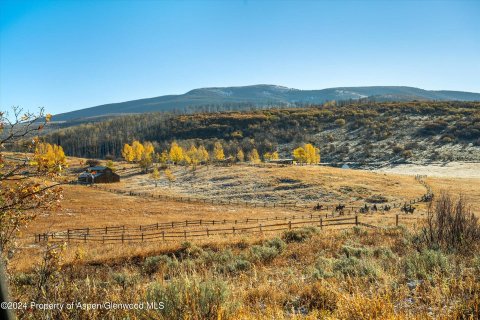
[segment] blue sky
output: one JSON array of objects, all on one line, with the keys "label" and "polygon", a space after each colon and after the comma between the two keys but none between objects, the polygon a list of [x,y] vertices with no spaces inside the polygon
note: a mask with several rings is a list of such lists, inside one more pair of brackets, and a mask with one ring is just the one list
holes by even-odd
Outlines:
[{"label": "blue sky", "polygon": [[319,89],[338,86],[403,85],[432,89],[444,89],[480,92],[480,1],[190,1],[16,1],[0,0],[0,109],[16,105],[32,109],[42,106],[53,114],[102,104],[170,94],[180,94],[197,87],[274,84],[303,89]]}]

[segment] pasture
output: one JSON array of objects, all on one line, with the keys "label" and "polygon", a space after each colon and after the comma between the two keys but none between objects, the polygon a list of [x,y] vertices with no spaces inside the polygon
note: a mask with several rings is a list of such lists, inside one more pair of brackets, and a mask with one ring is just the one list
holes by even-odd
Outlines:
[{"label": "pasture", "polygon": [[[70,299],[93,303],[100,300],[139,303],[153,299],[169,301],[165,311],[87,310],[79,309],[69,313],[69,317],[100,319],[115,317],[173,319],[190,313],[190,319],[316,319],[320,318],[345,319],[383,318],[402,319],[427,319],[433,311],[438,319],[459,317],[476,304],[475,293],[480,291],[470,270],[477,268],[476,256],[470,258],[417,248],[413,239],[424,224],[428,204],[420,200],[430,186],[435,194],[446,188],[454,194],[463,193],[476,210],[479,206],[480,180],[427,176],[417,179],[410,175],[341,169],[318,166],[201,166],[194,171],[172,165],[175,182],[162,178],[156,188],[149,175],[127,163],[114,163],[122,179],[120,183],[90,186],[71,184],[63,185],[63,199],[59,208],[39,212],[37,218],[23,231],[19,241],[19,251],[10,262],[14,285],[13,291],[17,299],[33,299],[37,278],[49,269],[55,276],[45,294],[53,301]],[[72,158],[66,180],[75,180],[81,159]],[[65,313],[20,313],[22,317],[63,317]],[[405,214],[401,209],[405,202],[415,208],[413,214]],[[369,213],[360,213],[366,204]],[[460,281],[456,269],[463,275]],[[391,210],[382,210],[387,204]]]}]

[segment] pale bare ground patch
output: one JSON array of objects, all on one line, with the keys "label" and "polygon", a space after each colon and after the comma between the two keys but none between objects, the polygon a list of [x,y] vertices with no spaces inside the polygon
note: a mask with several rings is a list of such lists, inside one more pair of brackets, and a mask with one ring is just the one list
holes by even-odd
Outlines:
[{"label": "pale bare ground patch", "polygon": [[106,186],[110,188],[123,191],[144,192],[156,195],[179,196],[192,198],[225,201],[244,201],[258,203],[280,203],[285,202],[306,204],[312,204],[317,202],[334,204],[343,203],[362,205],[366,198],[377,195],[385,196],[389,202],[404,201],[417,197],[425,193],[425,189],[410,176],[380,173],[357,170],[350,170],[317,166],[287,166],[283,167],[267,166],[235,165],[230,167],[214,166],[202,166],[193,171],[184,167],[172,166],[172,170],[177,180],[171,184],[165,179],[160,180],[157,189],[148,175],[136,174],[125,175],[120,183]]},{"label": "pale bare ground patch", "polygon": [[375,170],[375,172],[379,172],[399,174],[412,175],[420,174],[421,175],[426,175],[430,177],[443,178],[452,178],[456,179],[460,178],[471,179],[480,179],[480,162],[445,162],[447,163],[406,164],[394,165]]}]

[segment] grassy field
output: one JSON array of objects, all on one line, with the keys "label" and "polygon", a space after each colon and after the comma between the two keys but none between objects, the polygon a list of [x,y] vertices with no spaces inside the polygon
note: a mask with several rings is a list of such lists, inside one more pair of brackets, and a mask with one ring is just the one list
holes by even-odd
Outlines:
[{"label": "grassy field", "polygon": [[[103,244],[90,242],[60,243],[35,243],[33,234],[82,227],[128,226],[133,227],[147,224],[200,219],[212,220],[278,217],[282,219],[319,214],[311,208],[318,202],[328,205],[362,206],[366,200],[383,197],[390,203],[407,201],[422,195],[427,191],[413,176],[313,166],[259,167],[243,165],[228,167],[200,167],[194,172],[181,167],[172,167],[176,180],[171,186],[163,177],[156,188],[148,175],[140,174],[132,165],[116,163],[123,181],[106,186],[116,193],[82,185],[65,185],[63,202],[58,210],[40,212],[35,220],[23,231],[19,241],[19,250],[8,266],[12,272],[13,294],[16,300],[61,301],[141,303],[147,301],[165,301],[165,310],[102,310],[40,311],[20,312],[21,319],[61,318],[200,319],[398,319],[451,319],[478,313],[479,300],[480,256],[432,250],[415,240],[424,220],[427,208],[425,203],[416,204],[416,212],[411,215],[401,214],[398,208],[385,213],[360,214],[358,220],[381,228],[372,228],[350,225],[321,230],[316,223],[297,230],[192,239],[186,241]],[[476,211],[480,206],[480,179],[428,178],[435,193],[447,188],[452,194],[464,193]],[[164,195],[195,198],[195,202],[166,200],[147,196],[128,195],[129,190],[150,195]],[[205,199],[237,202],[241,204],[203,203]],[[79,159],[70,159],[70,170],[80,167]],[[297,207],[270,206],[282,202],[297,203]],[[400,214],[400,227],[395,227],[395,216]],[[331,209],[319,213],[330,215]],[[76,175],[72,173],[67,177],[72,180]],[[50,281],[41,282],[46,275]],[[355,212],[344,212],[353,217]]]}]

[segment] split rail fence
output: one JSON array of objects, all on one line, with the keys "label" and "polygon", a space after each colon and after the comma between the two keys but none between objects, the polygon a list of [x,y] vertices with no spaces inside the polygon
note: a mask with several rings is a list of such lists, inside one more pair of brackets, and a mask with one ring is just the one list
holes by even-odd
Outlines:
[{"label": "split rail fence", "polygon": [[[176,222],[169,223],[168,230],[166,224],[159,224],[159,229],[156,229],[156,225],[147,227],[143,229],[135,228],[128,228],[124,226],[117,226],[101,228],[93,228],[69,229],[65,231],[37,234],[35,236],[35,242],[49,241],[86,242],[116,243],[158,241],[190,240],[220,235],[240,235],[250,233],[260,233],[290,230],[310,226],[314,226],[321,229],[334,226],[351,225],[367,225],[360,223],[357,215],[353,216],[336,218],[326,218],[322,214],[295,220],[291,218],[287,219],[279,218],[276,221],[272,219],[259,219],[259,221],[271,221],[265,224],[257,223],[256,219],[252,219],[240,221],[233,221],[233,225],[214,227],[215,221],[209,220],[201,221],[187,221],[188,226],[197,225],[194,229],[175,230]],[[232,220],[222,220],[223,223],[232,222]],[[242,225],[250,222],[255,223],[253,224]],[[203,229],[197,226],[205,226]],[[185,221],[182,226],[185,227]]]}]

